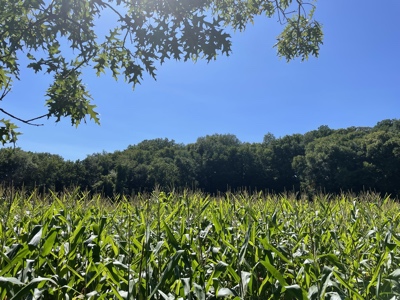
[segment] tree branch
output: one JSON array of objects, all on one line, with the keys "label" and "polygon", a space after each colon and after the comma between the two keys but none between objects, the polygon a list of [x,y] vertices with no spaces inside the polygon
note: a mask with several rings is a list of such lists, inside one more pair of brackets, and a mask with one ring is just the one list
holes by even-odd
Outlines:
[{"label": "tree branch", "polygon": [[30,122],[37,120],[43,118],[47,116],[47,114],[37,117],[28,120],[24,120],[15,116],[1,108],[0,107],[0,111],[12,118],[17,120],[23,123],[33,126],[42,126],[45,124],[36,124]]},{"label": "tree branch", "polygon": [[287,23],[289,20],[289,16],[298,11],[298,19],[300,19],[301,15],[302,15],[306,16],[307,14],[306,10],[304,6],[307,5],[314,7],[315,7],[315,5],[311,3],[307,2],[303,2],[303,0],[296,0],[298,6],[297,10],[289,11],[285,11],[290,7],[284,8],[282,8],[278,0],[275,0],[275,7],[278,13],[278,20],[282,25]]},{"label": "tree branch", "polygon": [[11,77],[9,77],[6,84],[4,88],[4,90],[1,96],[0,97],[0,101],[2,101],[7,95],[11,90],[10,85],[11,81]]}]

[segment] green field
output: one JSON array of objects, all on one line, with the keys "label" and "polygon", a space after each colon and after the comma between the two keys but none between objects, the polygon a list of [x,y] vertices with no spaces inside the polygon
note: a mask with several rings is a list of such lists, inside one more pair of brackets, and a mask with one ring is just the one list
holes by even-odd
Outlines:
[{"label": "green field", "polygon": [[238,299],[400,299],[400,236],[399,232],[400,208],[397,202],[371,194],[315,197],[314,201],[296,200],[291,195],[239,194],[226,194],[216,197],[191,192],[175,193],[156,192],[120,199],[114,203],[99,196],[90,196],[78,191],[61,194],[40,195],[1,191],[0,224],[0,299],[213,299],[217,298]]}]

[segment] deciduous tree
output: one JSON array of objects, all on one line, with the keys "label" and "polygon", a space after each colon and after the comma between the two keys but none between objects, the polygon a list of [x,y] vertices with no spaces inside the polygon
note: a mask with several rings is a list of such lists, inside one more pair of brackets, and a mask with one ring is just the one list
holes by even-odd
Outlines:
[{"label": "deciduous tree", "polygon": [[[18,117],[18,112],[7,111],[0,106],[0,111],[9,118],[33,125],[37,119],[54,117],[56,122],[65,117],[69,117],[73,126],[78,125],[87,118],[93,119],[98,124],[99,118],[90,94],[82,80],[82,70],[90,66],[99,75],[109,69],[116,80],[121,77],[134,86],[140,82],[144,73],[156,76],[156,66],[168,59],[186,60],[202,58],[210,61],[220,54],[228,55],[231,51],[230,30],[244,30],[247,24],[259,15],[277,18],[285,27],[277,39],[276,47],[279,55],[289,60],[298,57],[306,60],[309,55],[318,56],[322,38],[321,26],[313,17],[315,8],[314,1],[308,2],[300,0],[101,0],[0,0],[0,101],[4,101],[12,88],[12,83],[19,78],[21,68],[27,67],[37,73],[48,73],[53,79],[45,94],[45,101],[48,111],[27,120]],[[18,135],[15,124],[8,119],[0,119],[0,140],[3,144],[7,142],[15,142]],[[105,15],[113,17],[115,21],[104,36],[96,27]],[[30,62],[26,65],[20,64],[25,55]]]}]

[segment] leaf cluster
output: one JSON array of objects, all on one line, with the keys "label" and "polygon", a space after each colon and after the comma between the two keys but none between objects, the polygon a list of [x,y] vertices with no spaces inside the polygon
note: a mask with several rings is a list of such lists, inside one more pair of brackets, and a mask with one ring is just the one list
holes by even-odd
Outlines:
[{"label": "leaf cluster", "polygon": [[[282,22],[287,24],[277,43],[278,54],[290,60],[296,57],[307,58],[309,54],[317,56],[322,40],[321,26],[313,18],[314,5],[302,1],[232,0],[170,1],[86,0],[32,0],[16,1],[0,0],[1,10],[0,15],[0,88],[3,92],[0,100],[1,102],[12,88],[12,82],[19,79],[24,55],[30,62],[25,66],[37,73],[50,74],[53,79],[45,95],[48,112],[40,117],[55,118],[57,123],[64,117],[70,117],[72,125],[78,125],[88,117],[99,124],[99,116],[95,109],[90,94],[82,80],[83,69],[93,68],[98,76],[109,69],[115,79],[122,78],[133,86],[141,82],[144,72],[155,78],[157,64],[161,64],[168,59],[185,60],[196,60],[200,58],[210,61],[216,58],[218,54],[229,55],[231,48],[229,28],[244,30],[247,24],[253,21],[255,16],[264,15],[271,17],[277,14]],[[111,19],[112,26],[107,28],[107,33],[102,35],[97,27],[103,22],[104,16]],[[11,132],[11,136],[1,135],[1,142],[14,142],[17,135],[13,129],[7,127]],[[297,16],[297,21],[291,18],[292,13]],[[24,122],[31,124],[35,118]],[[6,114],[21,121],[12,114]]]}]

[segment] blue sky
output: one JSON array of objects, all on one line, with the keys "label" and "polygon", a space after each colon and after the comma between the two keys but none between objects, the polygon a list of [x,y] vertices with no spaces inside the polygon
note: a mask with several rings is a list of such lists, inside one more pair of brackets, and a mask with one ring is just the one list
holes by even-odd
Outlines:
[{"label": "blue sky", "polygon": [[[324,43],[318,59],[312,58],[304,62],[297,60],[289,62],[276,56],[275,39],[282,28],[275,20],[259,18],[242,33],[238,32],[232,34],[233,51],[229,57],[219,56],[216,61],[181,62],[169,61],[157,69],[157,82],[147,76],[133,92],[131,87],[123,81],[116,82],[108,73],[99,78],[90,70],[85,71],[85,79],[101,117],[101,126],[89,122],[76,128],[71,126],[68,119],[54,124],[54,119],[44,120],[45,127],[34,127],[17,123],[23,133],[16,144],[25,150],[58,154],[70,160],[84,159],[87,155],[104,151],[111,152],[124,149],[145,139],[168,138],[184,144],[195,142],[197,138],[216,133],[222,134],[226,133],[235,134],[242,142],[261,142],[266,133],[271,132],[277,137],[297,133],[304,133],[325,124],[334,129],[352,126],[372,126],[384,119],[400,118],[400,0],[388,0],[378,5],[376,1],[328,1],[318,0],[316,17],[323,25]],[[46,113],[43,96],[48,84],[48,77],[23,70],[20,82],[16,82],[12,91],[2,103],[2,107],[12,113],[27,119]]]}]

